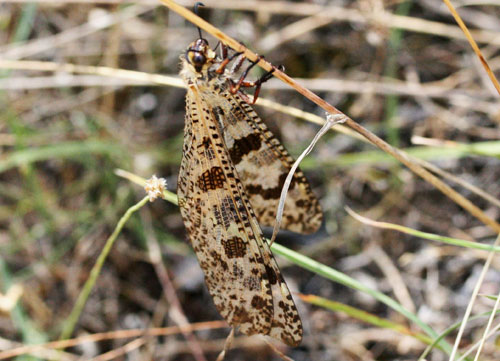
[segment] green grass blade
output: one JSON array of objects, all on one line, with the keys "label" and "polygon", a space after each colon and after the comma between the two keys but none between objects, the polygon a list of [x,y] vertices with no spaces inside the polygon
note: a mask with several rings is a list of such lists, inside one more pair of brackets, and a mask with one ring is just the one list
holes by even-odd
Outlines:
[{"label": "green grass blade", "polygon": [[[438,336],[436,332],[414,314],[406,309],[394,300],[386,295],[370,288],[345,274],[294,251],[275,243],[271,247],[274,252],[282,256],[296,264],[308,270],[334,282],[339,283],[353,289],[360,291],[369,295],[396,311],[417,325],[430,337],[434,339]],[[442,349],[448,353],[451,352],[451,347],[446,341],[442,340],[438,343]]]},{"label": "green grass blade", "polygon": [[81,159],[82,155],[89,154],[101,154],[119,156],[124,155],[124,148],[114,143],[103,142],[94,140],[81,141],[66,142],[37,147],[31,147],[10,152],[4,157],[0,159],[0,173],[12,168],[30,164],[37,161],[41,161],[51,159],[63,159],[67,158],[74,159]]},{"label": "green grass blade", "polygon": [[415,332],[405,326],[374,315],[365,311],[356,308],[342,303],[330,300],[314,295],[305,295],[299,294],[299,297],[305,302],[337,312],[341,312],[351,317],[378,327],[390,329],[402,334],[411,336],[420,341],[427,344],[431,344],[433,340],[427,336],[421,333]]},{"label": "green grass blade", "polygon": [[362,223],[379,228],[396,230],[397,231],[417,237],[434,241],[452,245],[467,248],[491,252],[500,252],[500,247],[492,245],[448,237],[420,231],[400,225],[384,222],[374,221],[365,217],[361,216],[350,209],[351,208],[346,207],[346,211],[353,217]]}]

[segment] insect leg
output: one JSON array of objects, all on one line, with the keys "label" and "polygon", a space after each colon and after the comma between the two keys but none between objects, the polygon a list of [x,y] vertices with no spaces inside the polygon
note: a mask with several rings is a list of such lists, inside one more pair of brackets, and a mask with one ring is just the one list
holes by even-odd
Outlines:
[{"label": "insect leg", "polygon": [[257,56],[259,57],[247,67],[241,75],[239,79],[235,84],[235,82],[231,80],[230,83],[231,84],[230,89],[231,93],[235,93],[239,90],[241,86],[246,87],[250,87],[254,86],[249,84],[253,82],[251,82],[245,81],[246,76],[247,78],[248,73],[262,58],[261,56]]},{"label": "insect leg", "polygon": [[[261,85],[272,77],[273,72],[276,71],[274,67],[263,75],[256,81],[246,81],[244,80],[251,68],[257,64],[263,56],[259,56],[256,61],[251,63],[249,67],[245,70],[239,79],[235,84],[232,80],[230,83],[230,92],[235,93],[242,87],[255,87],[255,90],[252,101],[250,101],[249,97],[245,95],[243,97],[247,103],[251,104],[255,104],[260,92]],[[280,71],[284,71],[284,66],[281,65],[277,67]]]},{"label": "insect leg", "polygon": [[[222,56],[223,60],[220,65],[216,70],[217,75],[218,74],[222,74],[228,64],[229,63],[235,58],[243,54],[243,52],[237,52],[233,54],[230,56],[228,56],[228,50],[227,46],[221,43]],[[243,60],[238,60],[238,63],[242,63],[243,61],[246,58],[242,58]],[[241,64],[237,67],[241,66]],[[233,70],[234,72],[234,67]]]},{"label": "insect leg", "polygon": [[[256,101],[259,95],[261,87],[262,84],[271,78],[273,73],[275,70],[274,66],[270,71],[267,72],[263,75],[256,81],[255,81],[253,85],[249,85],[251,86],[255,86],[255,89],[253,98],[251,104],[255,104]],[[281,71],[284,71],[284,66],[280,64],[277,68]]]},{"label": "insect leg", "polygon": [[[220,45],[222,44],[220,40],[219,40],[213,50],[215,52]],[[223,60],[225,58],[223,55]]]}]

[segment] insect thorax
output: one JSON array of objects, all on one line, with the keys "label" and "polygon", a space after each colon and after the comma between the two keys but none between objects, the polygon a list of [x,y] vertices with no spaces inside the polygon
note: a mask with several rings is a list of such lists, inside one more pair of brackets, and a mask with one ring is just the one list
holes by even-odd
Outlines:
[{"label": "insect thorax", "polygon": [[225,69],[223,74],[220,74],[215,71],[220,67],[220,60],[218,59],[210,64],[206,64],[199,72],[195,70],[193,66],[182,55],[181,60],[181,64],[182,68],[180,74],[185,83],[189,86],[194,86],[202,93],[212,93],[217,90],[222,91],[226,90],[228,86],[229,71]]}]

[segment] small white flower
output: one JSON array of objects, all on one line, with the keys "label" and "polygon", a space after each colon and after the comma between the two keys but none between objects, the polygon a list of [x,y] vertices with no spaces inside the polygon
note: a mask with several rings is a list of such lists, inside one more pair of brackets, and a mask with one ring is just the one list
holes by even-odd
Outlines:
[{"label": "small white flower", "polygon": [[154,174],[150,179],[146,181],[144,188],[147,193],[149,197],[150,202],[153,202],[156,198],[161,197],[163,198],[163,193],[166,188],[167,184],[166,180],[163,178],[158,178]]},{"label": "small white flower", "polygon": [[6,313],[11,311],[16,305],[19,299],[22,295],[23,294],[23,290],[22,286],[18,284],[13,284],[9,289],[5,295],[4,295],[0,293],[0,312]]}]

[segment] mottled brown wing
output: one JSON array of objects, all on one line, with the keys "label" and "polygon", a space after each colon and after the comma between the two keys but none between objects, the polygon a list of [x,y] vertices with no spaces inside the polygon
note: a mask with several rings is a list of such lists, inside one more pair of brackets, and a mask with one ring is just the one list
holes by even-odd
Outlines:
[{"label": "mottled brown wing", "polygon": [[[214,109],[214,114],[223,126],[225,140],[231,159],[237,170],[251,204],[260,224],[267,226],[274,226],[277,208],[284,182],[294,161],[282,144],[274,136],[253,109],[237,94],[232,94],[227,90],[222,90],[221,104]],[[319,203],[302,171],[298,168],[293,177],[286,200],[281,228],[304,234],[309,234],[318,230],[322,221],[322,213]]]},{"label": "mottled brown wing", "polygon": [[282,276],[278,266],[271,252],[267,243],[263,241],[264,249],[264,261],[268,272],[269,282],[271,286],[273,301],[273,309],[274,311],[269,336],[279,339],[291,346],[298,346],[302,339],[303,330],[301,320],[290,292],[286,283]]},{"label": "mottled brown wing", "polygon": [[225,145],[219,125],[213,115],[211,105],[200,96],[195,87],[188,90],[186,101],[186,121],[184,147],[177,192],[182,216],[192,244],[204,273],[207,286],[217,308],[221,314],[231,325],[240,327],[241,332],[248,335],[258,333],[273,336],[293,346],[299,344],[302,336],[301,322],[289,291],[280,273],[267,244],[264,240],[256,219]]}]

